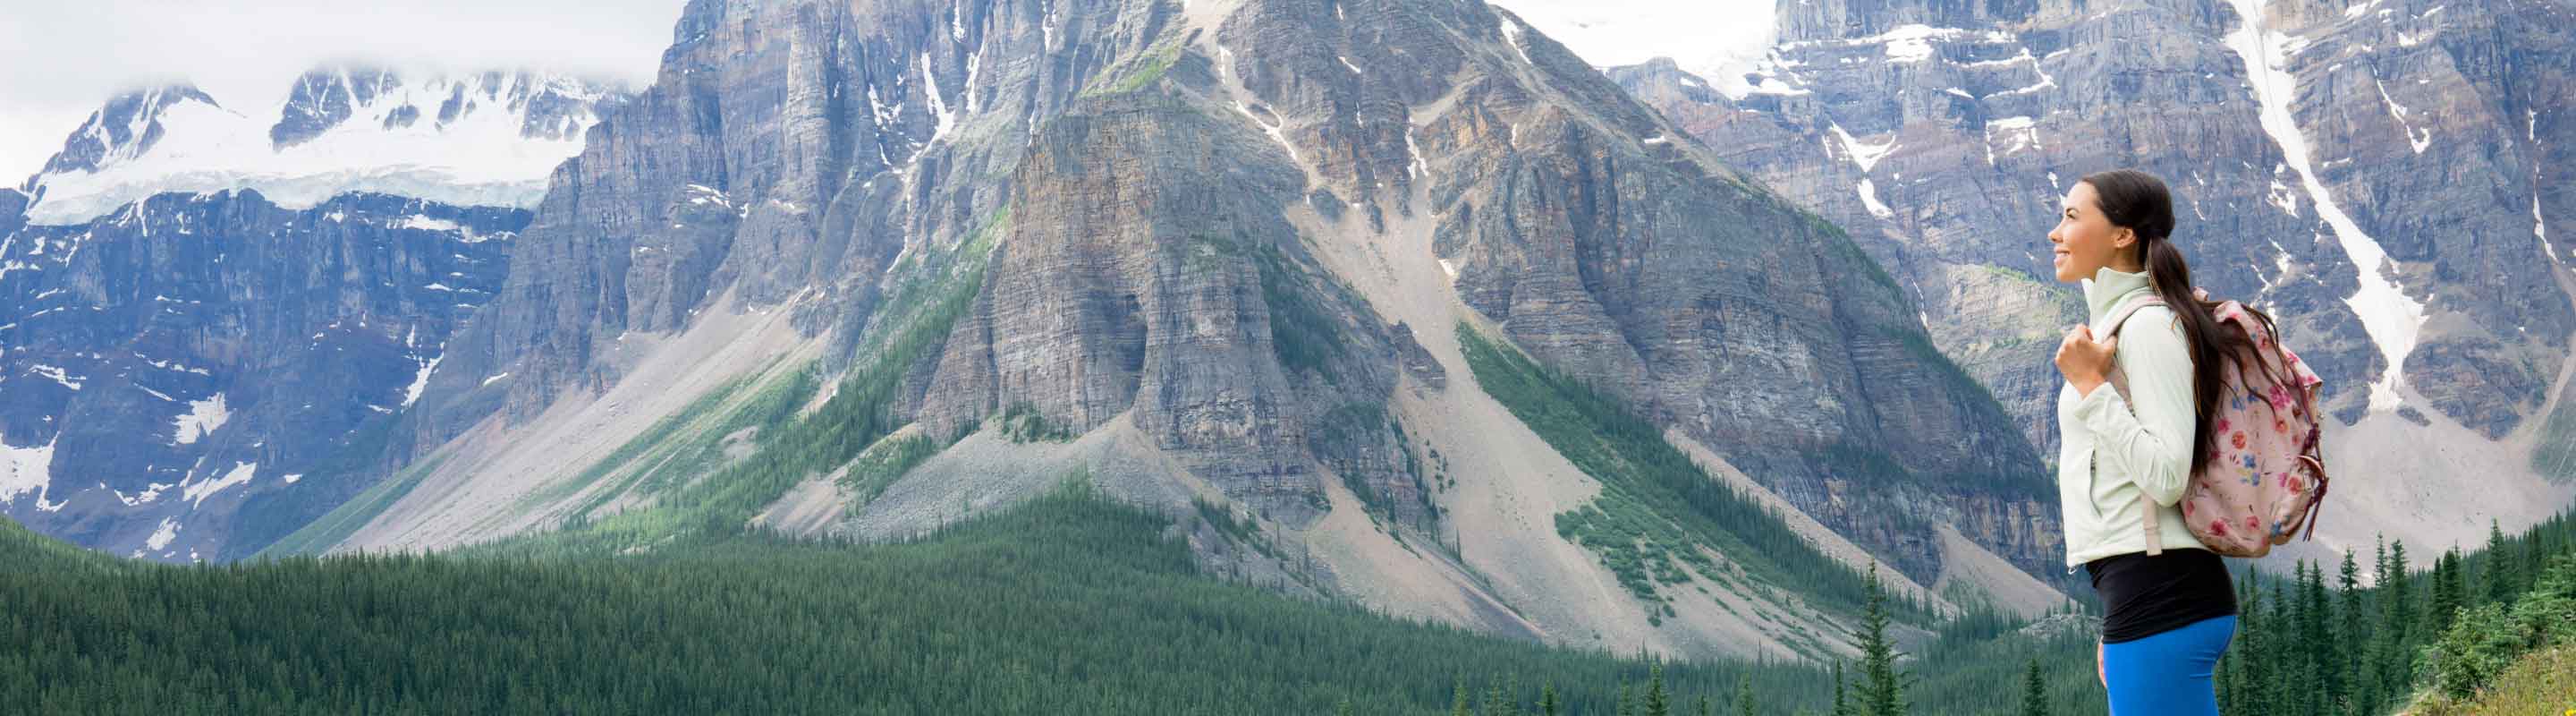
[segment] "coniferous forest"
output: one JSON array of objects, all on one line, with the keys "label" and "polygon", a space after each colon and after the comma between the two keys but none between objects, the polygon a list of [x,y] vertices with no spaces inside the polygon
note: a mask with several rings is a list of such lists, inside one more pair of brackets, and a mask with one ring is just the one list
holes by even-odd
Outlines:
[{"label": "coniferous forest", "polygon": [[[32,713],[983,713],[1408,714],[2084,714],[2104,711],[2091,663],[2093,615],[2074,611],[2029,623],[1985,612],[1948,620],[1931,640],[1901,647],[1889,635],[1889,606],[1869,573],[1859,656],[1844,663],[1675,662],[1542,646],[1379,616],[1351,606],[1292,598],[1199,572],[1168,517],[1112,501],[1079,481],[1020,506],[907,543],[866,545],[793,541],[755,531],[689,534],[658,548],[622,556],[403,555],[296,557],[217,566],[159,566],[83,552],[8,524],[0,528],[0,703]],[[2227,714],[2381,714],[2420,696],[2436,713],[2474,713],[2481,692],[2576,644],[2576,531],[2563,516],[2515,538],[2498,532],[2481,549],[2422,559],[2391,542],[2366,565],[2296,566],[2294,575],[2239,574],[2245,628],[2218,674]]]}]

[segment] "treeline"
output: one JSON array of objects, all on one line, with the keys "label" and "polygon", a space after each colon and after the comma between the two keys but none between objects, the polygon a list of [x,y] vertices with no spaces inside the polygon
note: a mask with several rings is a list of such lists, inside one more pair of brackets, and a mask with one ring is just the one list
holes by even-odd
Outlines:
[{"label": "treeline", "polygon": [[2435,558],[2430,569],[2418,572],[2403,542],[2381,542],[2374,547],[2369,588],[2359,584],[2363,568],[2349,551],[2330,578],[2324,565],[2298,562],[2291,577],[2267,579],[2249,570],[2237,579],[2241,630],[2218,672],[2222,711],[2231,714],[2322,716],[2389,713],[2431,687],[2452,698],[2467,697],[2522,651],[2562,643],[2576,626],[2576,563],[2576,526],[2565,513],[2512,538],[2492,523],[2485,547],[2470,554],[2453,547]]},{"label": "treeline", "polygon": [[1563,713],[1610,714],[1621,682],[1642,696],[1659,671],[1668,694],[1725,696],[1741,685],[1778,699],[1826,698],[1814,667],[1776,662],[1668,663],[1546,646],[1374,614],[1353,605],[1299,599],[1202,575],[1168,516],[1111,501],[1080,483],[912,543],[875,545],[803,542],[752,531],[691,531],[632,555],[583,557],[414,555],[300,557],[216,566],[129,563],[71,549],[0,520],[0,705],[30,713],[130,714],[251,713],[445,713],[1322,714],[1351,699],[1355,714],[1447,714],[1462,675],[1502,674],[1534,688],[1555,683]]},{"label": "treeline", "polygon": [[[2302,561],[2287,579],[2238,569],[2239,632],[2215,674],[2222,713],[2255,716],[2383,715],[2414,704],[2438,713],[2478,694],[2525,656],[2553,649],[2576,649],[2576,524],[2564,513],[2512,538],[2492,523],[2487,543],[2477,552],[2449,549],[2420,571],[2401,542],[2376,545],[2367,588],[2357,557],[2348,552],[2329,585],[2325,567]],[[2098,614],[2080,612],[2049,616],[2031,628],[2057,622],[2053,637],[1997,638],[2021,627],[1990,613],[1955,620],[1921,653],[1899,662],[1886,635],[1886,611],[1873,573],[1867,583],[1867,605],[1857,629],[1861,652],[1848,681],[1840,663],[1810,679],[1831,685],[1829,702],[1818,703],[1813,689],[1787,685],[1781,692],[1740,683],[1732,695],[1701,695],[1683,705],[1666,697],[1663,683],[1592,685],[1613,694],[1612,716],[1670,716],[1678,714],[1814,714],[1836,716],[1912,714],[2091,714],[2105,711],[2092,648]],[[1545,700],[1558,686],[1542,695],[1500,689],[1453,704],[1456,716],[1555,716]],[[2576,706],[2576,690],[2557,695],[2548,713]]]}]

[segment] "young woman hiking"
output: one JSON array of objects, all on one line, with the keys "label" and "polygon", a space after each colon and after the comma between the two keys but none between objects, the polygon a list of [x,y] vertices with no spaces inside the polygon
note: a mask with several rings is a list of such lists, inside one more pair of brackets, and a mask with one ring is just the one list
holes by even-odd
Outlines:
[{"label": "young woman hiking", "polygon": [[[2218,555],[2204,547],[2183,524],[2178,504],[2192,475],[2210,453],[2208,417],[2220,385],[2218,356],[2244,335],[2224,331],[2194,294],[2185,259],[2169,238],[2176,223],[2165,183],[2144,172],[2122,169],[2088,175],[2072,186],[2061,200],[2060,220],[2049,234],[2058,282],[2081,282],[2088,313],[2087,323],[2069,327],[2053,359],[2064,380],[2056,410],[2061,441],[2057,470],[2069,571],[2082,564],[2105,607],[2096,662],[2114,716],[2217,716],[2212,672],[2235,634],[2237,608],[2229,575]],[[2111,322],[2124,305],[2158,295],[2165,304],[2140,307],[2113,336]],[[2159,555],[2147,555],[2145,520],[2158,520]],[[2125,379],[2126,396],[2108,382],[2115,364]]]}]

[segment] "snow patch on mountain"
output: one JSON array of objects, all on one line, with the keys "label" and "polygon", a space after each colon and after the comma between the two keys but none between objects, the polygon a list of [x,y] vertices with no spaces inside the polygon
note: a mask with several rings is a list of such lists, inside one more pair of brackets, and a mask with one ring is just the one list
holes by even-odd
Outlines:
[{"label": "snow patch on mountain", "polygon": [[229,419],[230,413],[225,403],[225,394],[217,393],[209,398],[189,402],[190,412],[178,415],[173,441],[177,444],[191,444],[222,426]]},{"label": "snow patch on mountain", "polygon": [[598,83],[529,73],[487,73],[407,81],[389,72],[339,69],[308,73],[287,100],[258,112],[237,111],[192,88],[158,90],[121,97],[92,115],[45,170],[28,179],[23,189],[37,198],[26,214],[33,224],[67,224],[85,221],[156,193],[254,189],[279,206],[301,210],[348,191],[374,191],[460,205],[531,207],[542,197],[553,168],[581,150],[583,132],[598,121],[601,103],[620,101],[621,93]]},{"label": "snow patch on mountain", "polygon": [[18,494],[35,493],[41,496],[49,485],[49,474],[54,445],[51,440],[44,445],[35,447],[19,447],[0,442],[0,503],[12,502]]},{"label": "snow patch on mountain", "polygon": [[248,484],[256,474],[257,462],[240,462],[219,479],[208,482],[182,485],[182,497],[191,501],[192,507],[200,506],[205,498],[237,485]]},{"label": "snow patch on mountain", "polygon": [[2407,295],[2386,272],[2391,262],[2383,248],[2343,212],[2313,170],[2308,145],[2290,115],[2289,103],[2296,90],[2296,78],[2282,68],[2281,60],[2291,52],[2284,34],[2262,30],[2264,0],[2230,0],[2240,17],[2240,25],[2225,36],[2226,45],[2242,58],[2260,111],[2258,124],[2274,139],[2297,174],[2316,209],[2359,270],[2359,289],[2346,299],[2389,365],[2370,389],[2369,404],[2372,411],[2395,410],[2403,400],[2398,392],[2404,359],[2411,352],[2427,315],[2423,304]]}]

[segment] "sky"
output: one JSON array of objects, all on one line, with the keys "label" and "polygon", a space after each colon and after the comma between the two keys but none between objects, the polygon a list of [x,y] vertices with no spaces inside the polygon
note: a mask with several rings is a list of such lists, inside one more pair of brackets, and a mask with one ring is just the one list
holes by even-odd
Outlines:
[{"label": "sky", "polygon": [[1741,73],[1762,55],[1773,39],[1773,0],[1487,0],[1525,18],[1534,28],[1563,44],[1590,63],[1602,67],[1637,64],[1658,56],[1671,57],[1685,70],[1696,73],[1722,89],[1742,87]]},{"label": "sky", "polygon": [[[192,82],[226,107],[246,113],[267,112],[281,101],[296,76],[320,63],[361,62],[411,70],[540,69],[622,80],[640,88],[650,82],[684,0],[0,0],[0,82],[0,186],[13,186],[42,165],[91,111],[120,92],[177,81]],[[1494,0],[1597,66],[1633,64],[1666,55],[1726,88],[1726,75],[1758,54],[1771,37],[1771,0]]]},{"label": "sky", "polygon": [[413,71],[536,69],[625,81],[638,88],[650,83],[685,0],[0,0],[0,94],[0,186],[14,186],[38,169],[93,110],[120,92],[175,81],[192,82],[225,107],[246,113],[266,112],[282,101],[295,76],[322,63],[359,61]]}]

